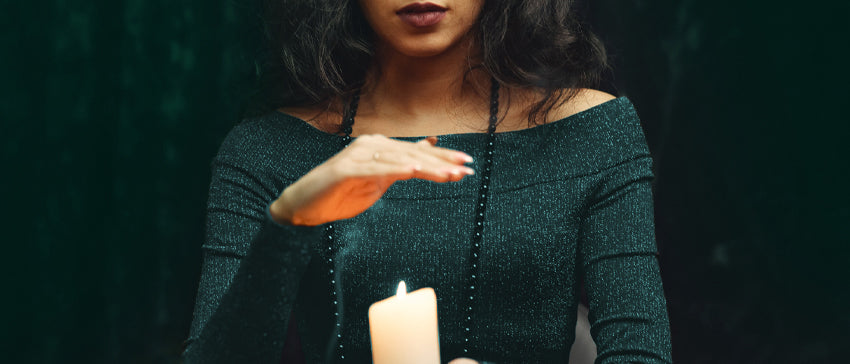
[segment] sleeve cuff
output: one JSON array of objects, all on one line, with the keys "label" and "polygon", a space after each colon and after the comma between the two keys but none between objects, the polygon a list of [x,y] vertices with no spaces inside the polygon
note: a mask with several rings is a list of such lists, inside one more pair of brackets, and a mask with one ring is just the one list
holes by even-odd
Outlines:
[{"label": "sleeve cuff", "polygon": [[270,213],[270,208],[273,201],[265,206],[265,220],[259,233],[261,241],[275,241],[284,240],[279,242],[289,245],[299,245],[303,248],[311,247],[315,247],[324,239],[321,239],[324,228],[324,225],[312,226],[306,226],[282,224],[276,221]]}]

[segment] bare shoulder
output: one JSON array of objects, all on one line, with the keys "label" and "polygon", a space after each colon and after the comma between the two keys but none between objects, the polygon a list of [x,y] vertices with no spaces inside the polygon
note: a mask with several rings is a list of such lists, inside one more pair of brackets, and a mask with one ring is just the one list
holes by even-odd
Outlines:
[{"label": "bare shoulder", "polygon": [[282,107],[277,110],[281,112],[297,118],[322,131],[331,132],[336,128],[338,120],[342,118],[338,113],[325,108],[313,107]]},{"label": "bare shoulder", "polygon": [[579,90],[575,96],[563,104],[553,109],[549,116],[549,120],[559,120],[581,112],[592,108],[617,98],[615,96],[603,91],[588,88]]},{"label": "bare shoulder", "polygon": [[278,108],[278,111],[295,117],[304,121],[311,122],[317,119],[323,118],[324,110],[314,107],[304,107],[293,106],[289,107],[284,107]]},{"label": "bare shoulder", "polygon": [[578,107],[582,107],[591,108],[617,98],[615,96],[603,91],[592,89],[581,89],[575,98]]}]

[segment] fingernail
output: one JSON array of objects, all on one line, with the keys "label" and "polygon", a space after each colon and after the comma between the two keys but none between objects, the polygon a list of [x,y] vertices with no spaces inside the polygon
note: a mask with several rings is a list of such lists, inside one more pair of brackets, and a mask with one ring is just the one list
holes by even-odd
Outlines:
[{"label": "fingernail", "polygon": [[466,167],[464,171],[466,174],[470,175],[474,175],[475,173],[474,169]]},{"label": "fingernail", "polygon": [[467,163],[471,163],[474,161],[472,157],[464,153],[460,153],[459,155],[461,159],[462,160]]}]

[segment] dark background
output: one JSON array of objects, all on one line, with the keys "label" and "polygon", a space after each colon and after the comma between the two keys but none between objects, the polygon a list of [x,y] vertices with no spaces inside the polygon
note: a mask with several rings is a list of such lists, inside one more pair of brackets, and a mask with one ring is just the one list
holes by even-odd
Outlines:
[{"label": "dark background", "polygon": [[[0,13],[0,116],[2,120],[2,284],[0,362],[44,362],[129,363],[174,362],[188,331],[200,265],[209,164],[224,135],[234,125],[253,70],[251,58],[258,41],[257,19],[246,0],[104,0],[98,1],[48,0],[40,2],[7,2]],[[631,98],[641,115],[656,162],[656,203],[658,242],[673,331],[674,359],[680,363],[832,363],[850,357],[850,286],[847,279],[850,260],[850,209],[848,147],[847,2],[809,3],[782,1],[596,0],[582,6],[594,30],[606,41],[616,69],[603,89]]]}]

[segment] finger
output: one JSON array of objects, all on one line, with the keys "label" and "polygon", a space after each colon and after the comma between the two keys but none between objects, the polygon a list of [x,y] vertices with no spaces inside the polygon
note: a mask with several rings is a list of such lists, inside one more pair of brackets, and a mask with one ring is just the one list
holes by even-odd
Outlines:
[{"label": "finger", "polygon": [[415,166],[418,173],[415,178],[431,179],[440,177],[448,174],[450,180],[457,181],[468,175],[472,175],[476,172],[471,168],[441,159],[431,154],[415,150],[408,150],[405,154],[395,155],[393,162],[405,165]]},{"label": "finger", "polygon": [[[383,152],[375,152],[372,156],[371,160],[368,164],[380,163],[400,165],[404,167],[412,167],[419,173],[416,178],[440,178],[448,173],[450,180],[458,180],[467,175],[471,175],[475,173],[472,169],[453,161],[449,161],[440,158],[431,153],[426,152],[419,149],[404,148],[393,153]],[[427,175],[427,177],[418,177],[423,175]]]},{"label": "finger", "polygon": [[408,149],[404,151],[404,157],[402,160],[407,161],[408,159],[416,161],[424,165],[442,166],[449,168],[462,167],[467,163],[471,162],[473,158],[462,152],[446,149],[432,147],[428,146],[414,149]]},{"label": "finger", "polygon": [[450,170],[445,168],[424,167],[411,163],[406,164],[394,163],[371,163],[360,166],[350,172],[349,177],[362,178],[387,178],[394,181],[412,179],[414,178],[428,180],[435,182],[447,182],[458,181],[467,175],[462,169],[467,167],[459,167],[454,170]]},{"label": "finger", "polygon": [[467,173],[459,169],[453,169],[449,170],[443,169],[424,168],[419,170],[415,170],[412,178],[427,180],[440,183],[447,182],[456,182],[471,174],[472,173]]},{"label": "finger", "polygon": [[433,136],[427,137],[417,142],[402,141],[378,135],[364,135],[357,138],[348,149],[352,151],[357,149],[358,158],[368,159],[373,158],[375,151],[380,155],[400,150],[409,150],[412,145],[415,149],[427,153],[441,159],[452,162],[456,164],[462,164],[469,163],[473,161],[472,157],[463,152],[446,148],[436,147],[437,137]]},{"label": "finger", "polygon": [[438,139],[436,136],[429,136],[423,139],[418,142],[419,143],[427,144],[431,146],[436,146]]},{"label": "finger", "polygon": [[374,164],[365,165],[357,169],[351,177],[370,179],[387,179],[393,181],[405,180],[414,178],[418,178],[430,180],[437,182],[446,182],[450,180],[452,174],[432,169],[427,170],[423,170],[421,166],[409,164],[373,163]]},{"label": "finger", "polygon": [[468,174],[464,173],[458,169],[453,169],[429,167],[422,167],[418,165],[399,165],[398,167],[399,173],[392,177],[396,180],[419,179],[440,183],[452,182],[461,180]]},{"label": "finger", "polygon": [[439,158],[459,164],[469,163],[473,162],[473,158],[467,154],[463,152],[446,148],[436,147],[437,139],[436,137],[429,137],[416,143],[417,150],[422,151]]}]

